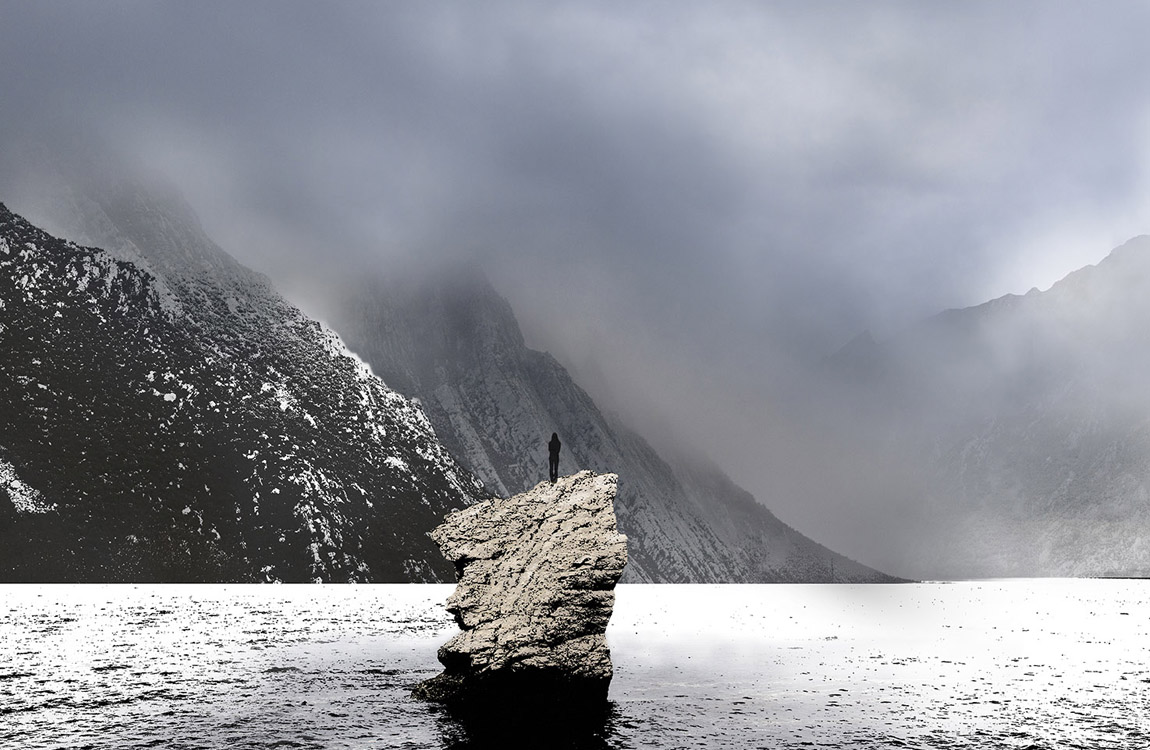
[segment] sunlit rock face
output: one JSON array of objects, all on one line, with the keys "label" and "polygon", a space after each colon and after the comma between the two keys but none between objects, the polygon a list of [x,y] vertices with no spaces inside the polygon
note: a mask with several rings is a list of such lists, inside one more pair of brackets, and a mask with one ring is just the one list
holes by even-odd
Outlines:
[{"label": "sunlit rock face", "polygon": [[617,532],[614,504],[617,476],[584,471],[506,499],[493,499],[451,514],[431,535],[454,566],[460,583],[446,604],[463,631],[440,648],[438,656],[446,671],[416,688],[416,697],[453,704],[527,703],[539,707],[603,705],[613,672],[605,632],[614,604],[614,589],[627,561],[627,538]]}]

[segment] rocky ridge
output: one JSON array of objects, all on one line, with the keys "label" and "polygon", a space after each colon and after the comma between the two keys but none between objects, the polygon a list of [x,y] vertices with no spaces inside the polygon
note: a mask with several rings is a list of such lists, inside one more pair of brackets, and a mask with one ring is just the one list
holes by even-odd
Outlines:
[{"label": "rocky ridge", "polygon": [[0,579],[9,580],[92,581],[279,581],[440,581],[453,574],[425,533],[447,511],[485,497],[478,483],[443,449],[420,407],[385,386],[332,332],[285,301],[263,278],[238,264],[209,240],[183,205],[127,183],[91,194],[70,193],[69,205],[84,209],[58,215],[58,224],[82,225],[115,252],[64,242],[0,206],[0,344],[5,360],[0,372]]}]

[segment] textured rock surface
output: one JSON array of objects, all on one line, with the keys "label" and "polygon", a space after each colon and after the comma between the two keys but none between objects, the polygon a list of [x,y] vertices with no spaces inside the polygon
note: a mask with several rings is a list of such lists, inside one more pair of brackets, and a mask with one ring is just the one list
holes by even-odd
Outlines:
[{"label": "textured rock surface", "polygon": [[614,508],[617,476],[584,471],[551,484],[544,481],[528,492],[506,499],[490,500],[453,513],[431,535],[456,567],[459,583],[446,605],[464,631],[440,648],[439,657],[446,671],[416,688],[416,697],[451,703],[502,702],[511,697],[538,705],[567,707],[605,702],[612,669],[605,633],[614,603],[614,589],[627,561],[627,538],[617,532]]}]

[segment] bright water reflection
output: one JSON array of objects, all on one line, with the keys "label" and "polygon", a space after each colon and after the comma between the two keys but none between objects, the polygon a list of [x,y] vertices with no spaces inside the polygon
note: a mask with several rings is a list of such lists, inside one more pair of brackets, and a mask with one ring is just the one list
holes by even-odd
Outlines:
[{"label": "bright water reflection", "polygon": [[548,735],[513,722],[477,729],[407,695],[412,685],[438,671],[435,649],[456,630],[441,606],[451,586],[0,586],[0,747],[233,748],[476,748],[498,746],[597,748],[959,747],[1122,748],[1150,745],[1150,581],[1005,581],[889,586],[623,586],[609,633],[616,668],[610,711],[594,727]]}]

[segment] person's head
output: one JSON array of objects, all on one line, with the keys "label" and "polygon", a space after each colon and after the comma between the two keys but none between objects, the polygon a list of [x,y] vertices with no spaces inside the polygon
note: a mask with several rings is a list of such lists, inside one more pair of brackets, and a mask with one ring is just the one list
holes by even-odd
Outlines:
[{"label": "person's head", "polygon": [[557,433],[553,432],[552,436],[551,437],[552,440],[558,440]]}]

